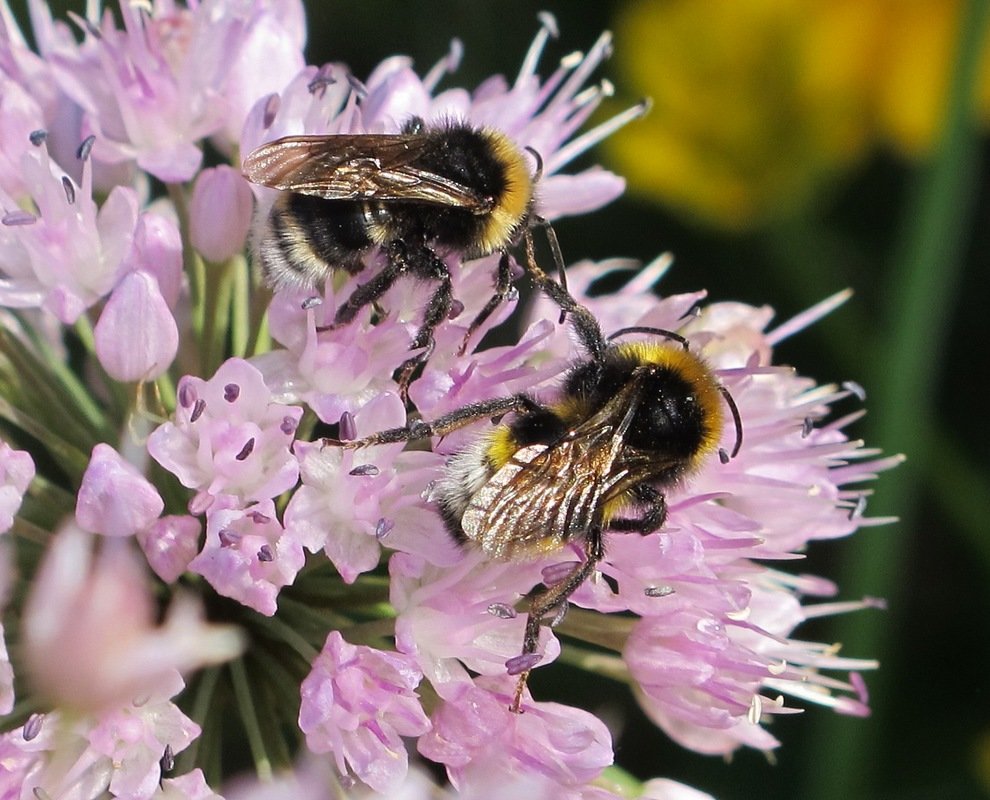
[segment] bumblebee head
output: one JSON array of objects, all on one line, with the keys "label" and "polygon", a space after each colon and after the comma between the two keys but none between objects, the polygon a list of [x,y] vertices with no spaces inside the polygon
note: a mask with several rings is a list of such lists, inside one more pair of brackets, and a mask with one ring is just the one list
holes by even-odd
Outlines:
[{"label": "bumblebee head", "polygon": [[709,366],[698,356],[681,345],[665,341],[645,341],[609,345],[600,361],[592,360],[578,365],[570,374],[558,413],[566,420],[597,417],[600,423],[619,429],[625,445],[638,451],[678,462],[686,473],[695,470],[703,460],[717,449],[724,423],[722,400],[724,392]]},{"label": "bumblebee head", "polygon": [[723,416],[719,386],[708,367],[696,356],[682,348],[665,345],[623,345],[637,349],[633,356],[642,360],[630,377],[631,394],[630,405],[635,404],[625,435],[627,445],[643,452],[659,452],[684,463],[688,471],[695,469],[701,461],[716,449],[723,429]]}]

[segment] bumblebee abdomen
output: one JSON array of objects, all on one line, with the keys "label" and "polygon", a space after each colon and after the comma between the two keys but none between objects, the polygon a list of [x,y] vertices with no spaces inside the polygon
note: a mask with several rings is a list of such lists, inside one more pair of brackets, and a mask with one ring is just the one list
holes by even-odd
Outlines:
[{"label": "bumblebee abdomen", "polygon": [[266,229],[257,248],[266,281],[274,287],[312,286],[327,277],[335,268],[354,273],[363,268],[361,256],[373,243],[368,237],[362,204],[357,202],[335,201],[294,193],[283,193],[275,200],[268,218]]}]

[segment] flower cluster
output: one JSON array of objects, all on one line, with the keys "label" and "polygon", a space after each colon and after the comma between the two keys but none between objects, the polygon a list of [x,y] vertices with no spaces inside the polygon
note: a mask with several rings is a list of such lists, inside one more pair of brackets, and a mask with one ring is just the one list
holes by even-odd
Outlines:
[{"label": "flower cluster", "polygon": [[[14,797],[239,798],[340,796],[688,800],[701,793],[664,779],[618,789],[610,731],[591,711],[524,693],[521,714],[510,711],[516,681],[506,666],[521,653],[527,594],[574,563],[571,549],[509,564],[454,544],[437,511],[433,493],[448,456],[470,446],[485,421],[418,448],[399,442],[347,450],[320,442],[329,433],[349,440],[510,394],[553,398],[563,371],[584,354],[558,308],[542,299],[525,311],[514,292],[464,345],[470,324],[489,300],[500,254],[469,262],[445,252],[456,304],[436,329],[434,351],[405,394],[392,375],[406,361],[432,287],[400,280],[346,325],[333,325],[335,309],[368,277],[336,275],[317,291],[267,292],[250,269],[251,209],[264,216],[274,192],[249,185],[238,171],[238,156],[282,135],[395,132],[412,116],[496,127],[543,162],[535,210],[547,219],[592,211],[618,196],[625,182],[601,167],[562,174],[572,159],[643,111],[639,106],[580,133],[611,87],[588,81],[611,50],[607,34],[541,79],[537,67],[556,26],[547,14],[515,80],[493,77],[474,89],[439,88],[461,59],[459,45],[421,78],[406,57],[390,57],[362,81],[341,65],[306,66],[300,0],[152,0],[61,23],[41,0],[28,0],[35,51],[4,0],[0,4],[0,435],[0,600],[19,637],[12,659],[0,638],[0,795]],[[737,405],[745,444],[734,459],[714,459],[666,495],[669,514],[662,530],[642,536],[611,534],[597,576],[577,589],[569,613],[541,637],[542,665],[559,658],[630,685],[647,715],[682,745],[708,754],[777,746],[765,721],[793,709],[782,697],[828,705],[845,714],[868,713],[861,671],[875,665],[791,636],[804,619],[876,604],[806,601],[838,592],[832,583],[783,569],[811,540],[845,536],[866,525],[863,482],[894,463],[843,434],[855,414],[834,418],[830,407],[855,391],[816,383],[772,362],[773,346],[841,302],[841,295],[772,330],[770,310],[725,302],[705,305],[703,292],[658,299],[653,286],[670,261],[661,258],[609,296],[590,297],[592,283],[624,262],[571,265],[568,286],[610,332],[630,325],[679,331],[711,365]],[[513,344],[481,347],[484,334],[513,316],[524,330]],[[263,782],[227,780],[247,752]],[[421,761],[444,766],[450,787],[433,786]],[[203,169],[206,146],[231,163]]]}]

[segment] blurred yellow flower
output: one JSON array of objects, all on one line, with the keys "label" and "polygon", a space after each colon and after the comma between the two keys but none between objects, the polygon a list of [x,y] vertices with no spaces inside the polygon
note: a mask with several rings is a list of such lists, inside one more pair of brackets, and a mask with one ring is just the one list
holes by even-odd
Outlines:
[{"label": "blurred yellow flower", "polygon": [[[832,181],[882,141],[908,157],[922,156],[935,140],[945,105],[962,0],[633,0],[622,8],[616,26],[618,64],[625,87],[654,99],[654,113],[611,138],[607,144],[634,191],[655,198],[718,226],[742,229],[804,210]],[[985,57],[979,105],[984,117],[990,117],[990,64]]]}]

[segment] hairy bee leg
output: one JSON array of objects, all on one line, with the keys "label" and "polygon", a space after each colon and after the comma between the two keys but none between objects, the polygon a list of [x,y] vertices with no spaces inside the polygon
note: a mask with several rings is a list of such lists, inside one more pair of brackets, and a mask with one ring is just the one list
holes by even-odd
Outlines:
[{"label": "hairy bee leg", "polygon": [[526,260],[525,268],[538,288],[561,308],[561,322],[568,314],[572,315],[574,328],[590,357],[597,362],[602,362],[607,346],[607,341],[598,322],[588,309],[577,302],[563,286],[550,278],[536,263],[533,238],[528,230],[525,237]]},{"label": "hairy bee leg", "polygon": [[639,518],[619,518],[611,520],[608,526],[610,530],[635,532],[647,534],[659,529],[665,522],[667,514],[667,505],[664,495],[651,485],[647,484],[638,484],[632,488],[631,492],[638,501],[647,507],[644,512]]},{"label": "hairy bee leg", "polygon": [[434,330],[449,316],[453,301],[452,282],[447,266],[434,252],[423,246],[415,260],[409,255],[410,271],[420,277],[438,280],[439,284],[428,302],[421,325],[410,347],[415,350],[422,349],[420,353],[405,361],[399,368],[399,390],[404,401],[407,397],[408,386],[417,367],[426,362],[435,348]]},{"label": "hairy bee leg", "polygon": [[354,449],[370,446],[410,441],[437,436],[445,436],[469,424],[485,418],[493,419],[498,418],[509,412],[530,413],[542,410],[542,406],[526,395],[519,394],[508,397],[485,401],[465,406],[438,418],[432,422],[416,421],[404,427],[388,429],[357,440],[346,441],[324,438],[322,442],[324,446],[333,446]]},{"label": "hairy bee leg", "polygon": [[464,355],[470,340],[474,334],[498,308],[505,300],[508,294],[511,283],[511,263],[509,255],[506,251],[501,256],[496,274],[496,281],[494,293],[485,306],[472,321],[464,337],[458,353],[459,357]]},{"label": "hairy bee leg", "polygon": [[404,244],[400,242],[391,242],[386,248],[387,262],[384,268],[373,278],[367,282],[356,287],[347,300],[337,311],[334,320],[334,325],[345,325],[351,322],[359,311],[366,306],[376,301],[395,284],[396,280],[408,270],[409,264]]},{"label": "hairy bee leg", "polygon": [[[562,581],[547,588],[533,598],[527,619],[522,652],[524,656],[536,653],[539,643],[539,632],[544,620],[553,613],[559,614],[566,605],[569,598],[594,572],[604,556],[604,542],[601,527],[596,527],[588,532],[585,542],[585,560],[577,565]],[[526,670],[519,675],[510,711],[520,713],[521,700],[531,670]]]}]

